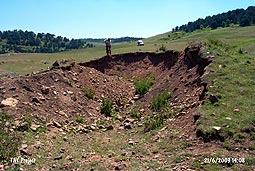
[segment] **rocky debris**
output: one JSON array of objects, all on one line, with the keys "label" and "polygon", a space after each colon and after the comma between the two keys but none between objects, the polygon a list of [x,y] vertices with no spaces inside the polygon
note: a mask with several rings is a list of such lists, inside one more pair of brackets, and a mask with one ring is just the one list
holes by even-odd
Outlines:
[{"label": "rocky debris", "polygon": [[117,165],[117,167],[116,165],[114,169],[117,170],[121,170],[125,168],[126,167],[128,166],[124,163],[121,163]]},{"label": "rocky debris", "polygon": [[131,139],[129,139],[128,142],[128,144],[133,146],[134,144],[135,146],[135,141]]},{"label": "rocky debris", "polygon": [[32,98],[31,102],[39,104],[42,102],[38,99],[40,98],[35,97],[32,97]]},{"label": "rocky debris", "polygon": [[54,157],[53,161],[54,160],[60,160],[64,157],[62,155]]},{"label": "rocky debris", "polygon": [[126,118],[122,124],[123,127],[124,125],[124,129],[132,129],[132,126],[135,120],[136,119],[127,118],[127,120]]},{"label": "rocky debris", "polygon": [[60,65],[58,61],[56,61],[52,64],[52,68],[55,69],[59,68]]},{"label": "rocky debris", "polygon": [[213,104],[217,102],[218,102],[218,98],[214,95],[211,94],[209,97],[210,102]]},{"label": "rocky debris", "polygon": [[220,131],[221,129],[221,127],[216,126],[212,126],[213,129],[217,131]]},{"label": "rocky debris", "polygon": [[60,128],[63,126],[59,123],[60,122],[54,121],[52,122],[55,127]]},{"label": "rocky debris", "polygon": [[27,149],[28,145],[26,144],[22,144],[20,149],[19,150],[22,155],[32,156],[31,155],[33,154]]},{"label": "rocky debris", "polygon": [[31,130],[35,132],[37,131],[37,130],[40,126],[41,125],[37,125],[33,123],[32,123],[30,127]]},{"label": "rocky debris", "polygon": [[236,108],[232,111],[235,112],[237,112],[235,113],[240,112],[240,109]]},{"label": "rocky debris", "polygon": [[44,86],[42,86],[41,91],[42,93],[47,95],[47,93],[48,95],[50,91],[50,87]]},{"label": "rocky debris", "polygon": [[12,107],[16,107],[17,103],[18,105],[18,100],[13,98],[8,98],[4,100],[2,100],[0,107],[2,106],[3,107],[7,106]]}]

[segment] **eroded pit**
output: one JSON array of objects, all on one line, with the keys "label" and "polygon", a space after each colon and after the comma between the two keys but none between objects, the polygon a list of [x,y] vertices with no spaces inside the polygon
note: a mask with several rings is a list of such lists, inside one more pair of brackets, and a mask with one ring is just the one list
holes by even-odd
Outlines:
[{"label": "eroded pit", "polygon": [[[89,62],[76,64],[72,61],[71,65],[63,66],[60,65],[49,71],[31,75],[0,80],[0,102],[9,98],[16,99],[18,103],[14,106],[10,105],[2,104],[0,108],[2,112],[18,115],[24,115],[27,113],[48,117],[56,118],[62,120],[79,115],[83,115],[88,122],[94,118],[105,118],[100,112],[100,108],[103,99],[111,99],[117,111],[125,113],[128,108],[133,105],[139,108],[144,113],[150,110],[150,104],[153,97],[164,91],[171,92],[172,95],[170,107],[174,109],[182,108],[177,114],[176,119],[171,125],[185,128],[194,125],[194,121],[193,114],[197,108],[203,101],[207,85],[201,78],[207,65],[212,61],[204,55],[202,46],[191,46],[186,48],[183,52],[169,51],[158,53],[141,52],[113,55],[111,58],[105,57],[95,60]],[[134,100],[135,92],[134,83],[134,79],[147,77],[148,75],[154,78],[154,84],[146,94]],[[88,98],[84,93],[84,88],[91,89],[94,93],[93,98]]]}]

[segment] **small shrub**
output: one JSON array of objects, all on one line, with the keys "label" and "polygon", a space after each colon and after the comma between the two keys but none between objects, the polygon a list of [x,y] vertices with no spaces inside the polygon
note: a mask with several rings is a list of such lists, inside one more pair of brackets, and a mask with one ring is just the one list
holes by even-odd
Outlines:
[{"label": "small shrub", "polygon": [[134,118],[140,118],[141,116],[142,115],[138,112],[140,111],[134,110],[133,109],[130,113],[131,117]]},{"label": "small shrub", "polygon": [[84,116],[79,115],[79,116],[76,117],[76,122],[81,123],[85,122],[84,121]]},{"label": "small shrub", "polygon": [[160,50],[164,52],[166,51],[166,47],[163,43],[159,49]]},{"label": "small shrub", "polygon": [[87,98],[92,99],[93,99],[95,93],[94,90],[93,90],[89,88],[84,86],[82,89],[82,91],[85,95]]},{"label": "small shrub", "polygon": [[238,51],[239,54],[243,54],[244,53],[242,48],[239,48]]},{"label": "small shrub", "polygon": [[160,93],[156,98],[152,100],[151,107],[152,110],[157,111],[158,111],[162,108],[166,106],[169,99],[170,99],[171,95],[169,92],[162,92],[164,93]]},{"label": "small shrub", "polygon": [[147,93],[152,85],[153,85],[154,81],[154,79],[155,78],[151,77],[143,80],[137,80],[134,82],[135,88],[135,93],[138,94],[143,95]]},{"label": "small shrub", "polygon": [[103,101],[102,105],[100,109],[100,112],[106,116],[107,117],[111,116],[113,106],[112,105],[112,101],[107,99],[105,100],[104,98]]},{"label": "small shrub", "polygon": [[145,128],[144,127],[144,132],[148,132],[157,128],[161,126],[161,124],[162,126],[164,122],[164,118],[163,115],[159,114],[159,115],[154,116],[156,117],[151,117],[145,120],[144,124]]}]

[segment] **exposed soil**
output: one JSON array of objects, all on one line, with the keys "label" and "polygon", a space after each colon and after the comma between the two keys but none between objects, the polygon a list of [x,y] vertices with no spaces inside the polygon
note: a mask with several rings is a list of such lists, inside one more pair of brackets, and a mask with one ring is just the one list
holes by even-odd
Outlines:
[{"label": "exposed soil", "polygon": [[[197,108],[202,104],[205,97],[207,83],[201,78],[206,70],[206,66],[210,64],[211,59],[206,56],[203,47],[199,46],[188,47],[182,52],[172,51],[168,51],[161,53],[146,53],[142,52],[114,55],[111,57],[105,57],[92,61],[78,64],[73,61],[62,61],[60,65],[56,61],[51,70],[35,74],[24,76],[11,78],[7,78],[0,80],[0,103],[9,98],[15,99],[15,103],[11,104],[1,103],[0,111],[19,116],[23,116],[29,114],[45,118],[46,122],[53,120],[61,121],[70,120],[78,115],[85,116],[85,123],[93,123],[94,119],[101,120],[108,120],[105,116],[100,113],[100,109],[103,99],[112,99],[115,109],[122,116],[122,121],[126,119],[132,107],[136,108],[145,116],[149,112],[151,100],[161,92],[166,91],[172,94],[170,107],[177,112],[174,118],[168,120],[164,128],[155,135],[155,143],[162,135],[171,137],[171,132],[169,135],[169,128],[180,130],[180,138],[184,140],[190,140],[192,147],[186,149],[196,153],[207,152],[209,145],[212,152],[217,147],[217,143],[204,146],[203,142],[198,140],[195,133],[195,123],[199,116],[195,113]],[[148,76],[153,76],[155,81],[152,87],[145,95],[141,96],[135,95],[134,78],[143,78]],[[83,91],[83,87],[92,89],[95,93],[93,99],[87,98]],[[49,139],[56,134],[55,128],[46,135]],[[100,161],[107,162],[113,162],[111,158],[106,159],[101,157]],[[147,158],[151,160],[154,154]],[[183,163],[189,165],[188,160]],[[146,146],[151,147],[148,142]],[[95,160],[92,157],[88,160]],[[130,144],[135,143],[130,140]]]},{"label": "exposed soil", "polygon": [[[9,98],[13,98],[19,101],[14,108],[7,105],[1,105],[1,111],[17,115],[23,115],[28,114],[44,116],[48,118],[56,118],[60,120],[77,115],[84,115],[88,121],[92,117],[103,117],[100,113],[100,107],[103,99],[110,99],[114,102],[115,108],[121,111],[132,104],[135,91],[133,83],[133,79],[137,77],[141,78],[149,75],[155,77],[155,82],[150,91],[138,99],[139,104],[143,104],[144,112],[148,109],[151,99],[156,96],[159,92],[168,91],[172,93],[172,102],[171,107],[175,108],[179,106],[183,106],[182,113],[181,111],[172,125],[190,130],[194,123],[193,113],[199,105],[201,105],[206,87],[206,83],[202,82],[200,78],[204,71],[204,68],[211,62],[206,58],[201,58],[201,48],[200,46],[185,49],[185,52],[168,51],[163,53],[145,53],[141,52],[115,55],[110,58],[106,57],[86,63],[75,64],[74,62],[62,61],[66,65],[58,66],[56,63],[55,69],[37,74],[0,80],[0,101]],[[95,91],[94,99],[88,99],[82,91],[84,86]]]}]

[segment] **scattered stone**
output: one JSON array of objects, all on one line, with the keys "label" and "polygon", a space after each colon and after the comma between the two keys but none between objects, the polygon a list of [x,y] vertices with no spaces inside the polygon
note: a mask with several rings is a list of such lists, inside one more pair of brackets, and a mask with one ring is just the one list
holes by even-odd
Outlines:
[{"label": "scattered stone", "polygon": [[92,131],[96,130],[96,127],[92,125],[91,124],[90,128]]},{"label": "scattered stone", "polygon": [[29,87],[24,85],[23,87],[26,91],[33,92],[33,90]]},{"label": "scattered stone", "polygon": [[37,130],[40,126],[41,125],[31,124],[30,129],[33,131],[37,131]]},{"label": "scattered stone", "polygon": [[141,114],[142,113],[146,110],[142,108],[143,109],[140,109]]},{"label": "scattered stone", "polygon": [[63,156],[61,155],[56,157],[55,156],[54,160],[59,160],[63,158]]},{"label": "scattered stone", "polygon": [[39,149],[41,146],[41,142],[39,141],[38,140],[34,146],[34,148]]},{"label": "scattered stone", "polygon": [[59,61],[55,61],[52,65],[52,68],[57,68],[61,65],[57,62]]},{"label": "scattered stone", "polygon": [[63,139],[65,142],[69,140],[68,139],[65,135],[65,137],[63,137]]},{"label": "scattered stone", "polygon": [[214,95],[211,94],[209,97],[210,102],[213,104],[217,102],[218,102],[218,98]]},{"label": "scattered stone", "polygon": [[193,115],[194,121],[194,123],[199,119],[201,115],[197,113]]},{"label": "scattered stone", "polygon": [[114,129],[113,125],[110,125],[105,128],[108,130],[113,130]]},{"label": "scattered stone", "polygon": [[135,120],[136,119],[128,118],[123,122],[126,123],[133,123]]},{"label": "scattered stone", "polygon": [[135,146],[135,141],[134,141],[131,139],[129,139],[128,144],[133,146],[134,144]]},{"label": "scattered stone", "polygon": [[137,100],[141,97],[139,95],[135,95],[133,98],[133,100]]},{"label": "scattered stone", "polygon": [[41,103],[39,99],[37,97],[33,97],[32,100],[32,102],[37,103]]},{"label": "scattered stone", "polygon": [[236,108],[232,111],[235,112],[240,112],[240,109]]},{"label": "scattered stone", "polygon": [[8,90],[13,91],[17,90],[16,89],[16,87],[12,87]]},{"label": "scattered stone", "polygon": [[26,149],[20,149],[20,153],[23,155],[31,156],[32,154]]},{"label": "scattered stone", "polygon": [[124,163],[122,163],[120,164],[116,166],[115,165],[115,170],[121,170],[125,168],[126,166],[126,164]]},{"label": "scattered stone", "polygon": [[61,128],[61,124],[56,121],[53,121],[53,125],[58,128]]},{"label": "scattered stone", "polygon": [[25,149],[29,146],[26,144],[22,144],[21,147],[21,149]]},{"label": "scattered stone", "polygon": [[216,126],[212,126],[212,128],[218,131],[222,130],[221,129],[221,127]]},{"label": "scattered stone", "polygon": [[64,153],[65,151],[65,149],[61,148],[60,151],[60,153]]},{"label": "scattered stone", "polygon": [[68,160],[73,161],[73,159],[71,155],[69,155],[65,158]]},{"label": "scattered stone", "polygon": [[49,94],[50,90],[50,87],[42,86],[41,88],[41,92],[44,94]]},{"label": "scattered stone", "polygon": [[132,127],[131,123],[125,122],[124,124],[124,128],[127,129],[132,129]]},{"label": "scattered stone", "polygon": [[8,98],[4,100],[3,99],[0,106],[3,107],[7,106],[12,107],[16,107],[17,103],[18,105],[18,100],[13,98]]}]

